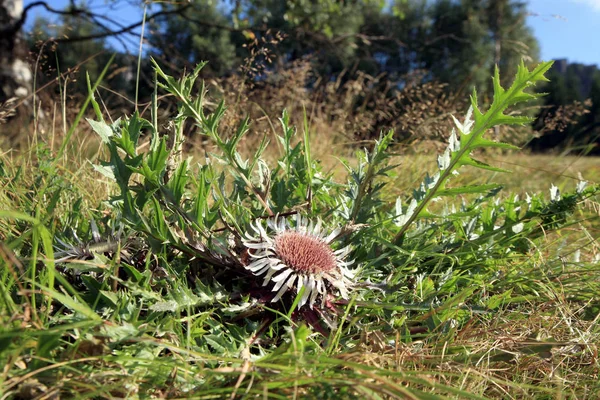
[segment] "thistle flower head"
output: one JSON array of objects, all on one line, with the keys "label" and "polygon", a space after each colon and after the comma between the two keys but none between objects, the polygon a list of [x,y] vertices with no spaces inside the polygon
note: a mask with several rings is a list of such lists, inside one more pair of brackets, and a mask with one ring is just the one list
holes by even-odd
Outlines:
[{"label": "thistle flower head", "polygon": [[315,224],[297,214],[294,227],[287,219],[279,217],[268,219],[266,229],[259,220],[250,226],[256,235],[247,233],[243,239],[243,243],[248,249],[252,261],[245,267],[257,276],[265,275],[262,286],[266,286],[273,282],[272,292],[278,292],[271,301],[276,303],[286,291],[295,289],[297,294],[304,286],[305,290],[299,303],[299,308],[307,304],[311,309],[320,295],[322,305],[329,289],[335,288],[343,298],[348,298],[348,290],[352,285],[353,272],[347,268],[354,261],[343,261],[351,249],[347,247],[337,250],[332,249],[331,242],[339,235],[339,230],[335,230],[327,235],[322,232],[322,224],[320,220]]}]

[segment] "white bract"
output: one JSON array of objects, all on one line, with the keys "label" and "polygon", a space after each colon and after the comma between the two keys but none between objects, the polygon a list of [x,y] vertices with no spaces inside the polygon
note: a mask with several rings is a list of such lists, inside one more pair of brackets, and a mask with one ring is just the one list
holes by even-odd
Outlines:
[{"label": "white bract", "polygon": [[266,229],[259,220],[250,225],[255,234],[246,233],[243,242],[248,249],[252,261],[244,267],[257,276],[264,275],[262,287],[274,283],[272,291],[277,293],[271,301],[276,303],[285,292],[294,288],[298,294],[303,286],[305,289],[299,303],[299,307],[307,305],[312,309],[319,295],[323,306],[328,290],[335,288],[344,299],[348,299],[348,292],[351,288],[354,271],[347,268],[354,261],[343,261],[350,251],[349,247],[333,250],[330,245],[339,234],[338,228],[329,234],[323,233],[321,220],[315,224],[297,214],[295,225],[291,226],[287,219],[278,217],[268,219]]}]

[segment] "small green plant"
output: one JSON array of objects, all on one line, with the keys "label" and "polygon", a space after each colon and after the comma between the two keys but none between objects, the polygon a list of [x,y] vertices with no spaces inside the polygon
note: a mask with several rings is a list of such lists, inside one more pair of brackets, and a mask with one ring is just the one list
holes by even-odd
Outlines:
[{"label": "small green plant", "polygon": [[[456,342],[475,324],[493,324],[498,310],[552,296],[566,253],[543,254],[543,238],[570,225],[581,203],[598,194],[600,186],[583,182],[561,195],[553,185],[550,197],[540,194],[503,196],[497,184],[451,185],[461,168],[505,171],[478,160],[484,148],[514,148],[484,137],[495,125],[528,123],[529,119],[509,114],[508,108],[538,96],[524,91],[543,78],[551,63],[544,63],[529,71],[522,63],[511,87],[503,89],[495,72],[493,102],[486,112],[479,109],[475,92],[463,123],[456,120],[446,151],[438,157],[438,170],[393,205],[386,199],[403,167],[389,164],[394,132],[382,135],[371,148],[358,153],[356,162],[341,160],[348,173],[345,182],[336,181],[311,153],[307,116],[300,136],[285,110],[280,118],[279,159],[271,165],[263,157],[271,139],[264,137],[251,157],[244,158],[238,146],[252,125],[247,118],[232,135],[222,135],[219,126],[226,110],[223,102],[207,111],[205,88],[197,78],[204,64],[178,80],[168,75],[156,63],[157,89],[149,120],[135,114],[108,124],[92,94],[90,99],[98,120],[87,120],[102,142],[105,160],[95,164],[93,169],[114,183],[113,196],[102,200],[103,213],[84,212],[78,199],[71,212],[59,217],[54,211],[68,185],[57,172],[40,170],[48,194],[54,193],[44,214],[36,201],[21,203],[20,212],[2,211],[0,218],[19,221],[20,236],[9,232],[2,254],[7,267],[0,277],[2,300],[10,314],[35,313],[27,330],[12,321],[0,333],[3,349],[0,358],[6,365],[4,387],[7,394],[40,389],[59,380],[42,371],[56,369],[66,376],[76,370],[80,379],[62,380],[60,393],[126,397],[138,394],[168,397],[185,396],[286,396],[353,398],[363,395],[437,399],[437,393],[478,399],[491,394],[486,388],[474,393],[461,389],[454,375],[431,368],[422,376],[411,363],[398,361],[399,347],[417,342],[441,350],[442,360],[476,368],[484,356],[476,345]],[[192,125],[214,145],[200,163],[184,156],[184,126]],[[158,126],[158,88],[177,98],[179,109],[168,125]],[[516,351],[543,359],[555,343],[534,343]],[[376,367],[354,356],[366,346],[383,357]],[[599,291],[592,288],[568,299],[594,305]],[[533,390],[497,376],[488,380],[514,391]],[[19,187],[19,171],[11,177],[2,169],[9,188]],[[32,381],[21,370],[39,372],[39,379]],[[537,387],[535,393],[551,394],[556,388]],[[488,359],[504,361],[501,351]],[[29,261],[27,270],[18,258]]]},{"label": "small green plant", "polygon": [[[438,157],[438,172],[425,178],[404,210],[400,198],[393,209],[387,207],[379,195],[387,183],[383,179],[392,168],[387,163],[387,150],[393,139],[393,132],[388,133],[362,154],[356,167],[345,164],[349,172],[348,184],[339,184],[323,173],[311,154],[308,139],[298,140],[285,111],[280,121],[284,133],[276,138],[281,142],[282,155],[276,165],[270,167],[261,157],[269,142],[266,136],[251,159],[244,159],[236,147],[250,128],[246,119],[230,138],[219,134],[219,123],[225,112],[223,101],[207,114],[204,107],[206,94],[202,84],[195,95],[197,77],[204,64],[178,80],[166,75],[156,63],[158,86],[179,100],[178,114],[172,122],[173,134],[161,135],[158,125],[135,114],[128,119],[107,125],[98,112],[99,122],[89,121],[109,150],[110,159],[95,168],[117,182],[120,192],[109,201],[132,232],[148,244],[152,252],[164,260],[179,259],[183,266],[176,272],[189,274],[204,285],[228,285],[226,290],[265,310],[265,318],[275,318],[265,305],[275,302],[273,307],[296,320],[305,320],[324,332],[319,320],[334,328],[335,322],[329,318],[336,313],[336,293],[348,301],[350,290],[358,300],[368,288],[360,277],[375,277],[380,269],[376,260],[399,259],[405,253],[443,254],[447,261],[435,260],[436,268],[466,269],[451,261],[453,252],[470,250],[472,261],[488,257],[495,252],[528,251],[527,238],[548,227],[548,205],[530,200],[524,204],[514,197],[499,203],[498,185],[490,184],[451,187],[448,182],[464,166],[496,171],[504,171],[476,159],[473,154],[481,148],[515,148],[483,137],[495,125],[529,123],[529,118],[505,114],[508,107],[538,97],[524,91],[542,79],[551,64],[543,63],[531,71],[521,64],[512,86],[506,90],[500,86],[498,71],[494,77],[495,100],[486,112],[479,111],[475,92],[471,98],[471,107],[462,123],[455,119],[456,130],[451,133],[448,149]],[[207,136],[215,145],[216,152],[207,153],[205,163],[194,166],[182,157],[182,127],[189,119],[197,126],[198,134]],[[552,200],[555,210],[551,218],[573,211],[577,202],[595,193],[596,187],[572,193],[569,203]],[[443,213],[434,213],[428,208],[434,200],[474,194],[481,196],[459,205],[446,202]],[[149,133],[148,151],[139,151],[142,130]],[[386,272],[397,277],[407,275],[392,262]],[[409,275],[432,273],[427,261]],[[408,239],[418,235],[421,239],[409,244]],[[297,216],[294,225],[287,221],[291,215]],[[169,261],[163,268],[180,264]]]}]

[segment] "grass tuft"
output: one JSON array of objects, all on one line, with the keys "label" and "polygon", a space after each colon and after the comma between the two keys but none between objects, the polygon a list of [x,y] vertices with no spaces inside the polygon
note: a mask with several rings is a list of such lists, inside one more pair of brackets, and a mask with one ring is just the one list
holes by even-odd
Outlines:
[{"label": "grass tuft", "polygon": [[[507,145],[486,138],[493,126],[526,122],[522,117],[505,113],[508,107],[535,97],[524,90],[543,78],[548,63],[529,71],[522,65],[511,88],[503,89],[496,73],[494,102],[487,111],[479,110],[475,94],[464,120],[456,122],[445,151],[436,157],[392,154],[397,145],[392,131],[350,157],[327,153],[306,109],[300,134],[287,113],[249,150],[251,119],[240,120],[238,129],[223,131],[221,124],[228,114],[224,103],[215,104],[197,78],[202,66],[178,79],[168,75],[156,64],[159,89],[176,98],[179,103],[166,131],[156,118],[160,105],[157,100],[149,120],[139,113],[113,120],[100,111],[96,81],[88,98],[97,118],[88,122],[100,140],[81,150],[74,145],[80,113],[58,149],[37,136],[28,151],[0,156],[0,366],[1,398],[183,398],[401,398],[416,399],[595,398],[600,395],[598,349],[600,341],[600,269],[598,171],[596,160],[506,153]],[[288,289],[276,303],[272,284],[248,269],[257,252],[248,245],[249,228],[276,216],[293,221],[297,213],[335,233],[331,240],[332,251],[350,246],[355,277],[348,297],[331,285],[318,294],[312,309],[300,301],[309,288]],[[185,126],[195,125],[205,145],[203,154],[186,147]]]}]

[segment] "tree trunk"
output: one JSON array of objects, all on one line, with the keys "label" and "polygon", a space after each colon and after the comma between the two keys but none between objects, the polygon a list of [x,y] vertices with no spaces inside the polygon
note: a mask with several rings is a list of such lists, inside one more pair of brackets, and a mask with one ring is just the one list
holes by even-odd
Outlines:
[{"label": "tree trunk", "polygon": [[29,66],[27,62],[27,48],[22,37],[21,32],[23,9],[23,0],[0,0],[0,103],[3,103],[12,98],[23,98],[29,96],[32,90],[32,74]]}]

